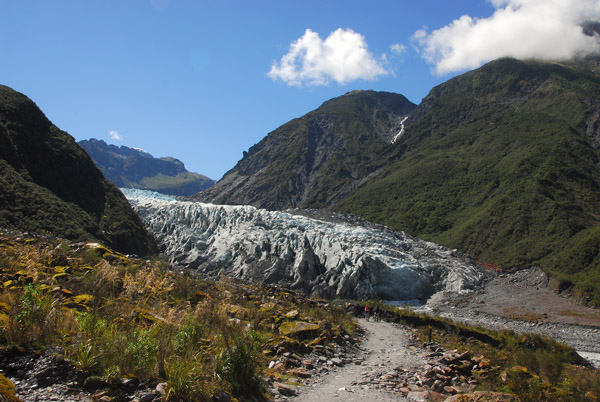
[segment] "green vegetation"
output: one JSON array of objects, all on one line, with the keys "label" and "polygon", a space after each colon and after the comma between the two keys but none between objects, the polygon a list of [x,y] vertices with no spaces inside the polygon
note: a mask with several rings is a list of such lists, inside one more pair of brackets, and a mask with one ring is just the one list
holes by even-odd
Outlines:
[{"label": "green vegetation", "polygon": [[0,85],[0,227],[53,235],[74,240],[99,240],[123,252],[149,256],[158,252],[157,245],[119,190],[104,179],[87,154],[76,143],[72,137],[52,124],[29,98],[7,87]]},{"label": "green vegetation", "polygon": [[[244,400],[263,397],[266,390],[263,377],[267,374],[280,380],[288,377],[286,367],[266,369],[267,361],[286,352],[301,353],[310,352],[315,346],[340,341],[346,333],[345,328],[354,329],[356,324],[346,311],[323,301],[296,294],[231,283],[227,281],[209,282],[169,272],[163,263],[131,259],[96,243],[74,245],[60,241],[48,242],[32,238],[16,238],[0,232],[0,347],[16,347],[29,350],[59,349],[81,371],[82,385],[93,381],[105,383],[109,391],[125,377],[165,382],[168,400],[191,401],[211,400],[213,396],[223,392]],[[280,330],[282,323],[308,322],[318,329],[313,333],[298,331],[284,336]]]},{"label": "green vegetation", "polygon": [[593,115],[600,101],[600,78],[583,65],[529,62],[502,59],[453,79],[433,89],[414,113],[404,135],[397,145],[395,162],[375,179],[370,181],[341,203],[337,208],[465,252],[482,262],[498,264],[506,268],[539,265],[555,278],[557,285],[563,290],[573,285],[581,301],[600,306],[599,222],[600,212],[600,154],[594,146]]},{"label": "green vegetation", "polygon": [[269,134],[257,144],[244,153],[244,158],[215,185],[198,196],[200,200],[229,204],[247,204],[270,209],[283,209],[293,207],[323,207],[333,205],[351,192],[360,180],[386,164],[385,155],[389,149],[389,139],[399,131],[401,117],[409,114],[415,106],[402,95],[390,93],[369,91],[356,91],[325,102],[322,106],[300,118],[290,121]]}]

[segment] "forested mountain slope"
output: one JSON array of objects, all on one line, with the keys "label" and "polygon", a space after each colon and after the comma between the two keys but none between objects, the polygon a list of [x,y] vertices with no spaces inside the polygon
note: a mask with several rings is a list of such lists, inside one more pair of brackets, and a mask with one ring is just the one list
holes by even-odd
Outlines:
[{"label": "forested mountain slope", "polygon": [[140,220],[118,188],[106,180],[86,153],[71,136],[51,123],[33,101],[8,87],[0,85],[0,227],[39,233],[46,233],[73,240],[98,240],[122,252],[146,255],[159,253],[156,242],[143,226]]},{"label": "forested mountain slope", "polygon": [[[450,80],[433,89],[407,120],[405,132],[396,144],[399,157],[387,170],[368,182],[339,205],[337,209],[355,214],[468,253],[483,262],[500,264],[506,267],[519,267],[537,264],[557,278],[561,289],[575,284],[577,289],[600,295],[600,153],[600,72],[598,59],[555,63],[501,59]],[[592,296],[591,303],[600,304],[600,296]]]},{"label": "forested mountain slope", "polygon": [[260,208],[281,209],[296,207],[326,207],[334,205],[343,199],[371,174],[386,165],[386,159],[394,139],[402,129],[404,120],[415,106],[402,95],[384,92],[364,91],[354,91],[326,102],[319,108],[278,128],[244,153],[244,158],[214,186],[192,198],[196,200],[225,204],[249,204]]}]

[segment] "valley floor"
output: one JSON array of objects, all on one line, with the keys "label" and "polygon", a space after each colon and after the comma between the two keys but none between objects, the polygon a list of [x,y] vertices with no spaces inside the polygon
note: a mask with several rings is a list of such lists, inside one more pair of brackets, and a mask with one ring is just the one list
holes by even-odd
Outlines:
[{"label": "valley floor", "polygon": [[540,269],[532,268],[509,274],[501,274],[492,280],[481,290],[461,295],[451,294],[437,294],[424,306],[418,310],[431,314],[471,323],[498,330],[509,329],[521,333],[534,333],[543,334],[575,348],[582,356],[591,361],[596,367],[600,367],[600,309],[589,308],[577,304],[568,298],[562,297],[551,290],[548,285],[548,278]]}]

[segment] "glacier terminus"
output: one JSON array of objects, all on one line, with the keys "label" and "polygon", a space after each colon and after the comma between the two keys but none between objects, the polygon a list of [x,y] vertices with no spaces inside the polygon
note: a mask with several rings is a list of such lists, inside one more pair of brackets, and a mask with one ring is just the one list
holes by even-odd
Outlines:
[{"label": "glacier terminus", "polygon": [[464,292],[479,287],[489,275],[475,261],[460,252],[418,239],[401,232],[378,226],[316,219],[286,212],[270,211],[248,206],[217,205],[175,200],[169,197],[143,190],[121,189],[124,193],[146,226],[155,236],[162,252],[173,266],[196,271],[205,276],[216,278],[225,276],[244,281],[275,285],[326,298],[379,298],[389,302],[425,303],[435,292]]}]

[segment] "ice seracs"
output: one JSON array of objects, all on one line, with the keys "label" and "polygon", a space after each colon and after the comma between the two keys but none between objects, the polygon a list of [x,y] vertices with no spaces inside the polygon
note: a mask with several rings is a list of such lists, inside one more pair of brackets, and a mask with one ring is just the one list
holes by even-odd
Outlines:
[{"label": "ice seracs", "polygon": [[287,213],[258,209],[251,206],[227,206],[178,201],[146,191],[124,189],[123,191],[148,228],[156,237],[162,252],[167,256],[172,264],[198,271],[208,276],[217,277],[224,275],[244,280],[283,286],[323,297],[357,298],[364,297],[377,297],[391,301],[414,300],[424,301],[437,291],[464,291],[478,286],[486,275],[473,260],[455,251],[388,229],[375,229],[357,225],[327,222]]}]

